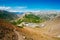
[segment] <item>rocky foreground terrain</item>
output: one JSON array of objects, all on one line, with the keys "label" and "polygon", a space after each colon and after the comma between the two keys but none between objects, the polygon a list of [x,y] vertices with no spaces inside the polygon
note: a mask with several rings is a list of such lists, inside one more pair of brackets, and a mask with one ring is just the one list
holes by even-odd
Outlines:
[{"label": "rocky foreground terrain", "polygon": [[[60,34],[60,30],[59,32],[60,28],[60,24],[59,26],[60,22],[60,17],[57,17],[57,18],[53,20],[46,23],[45,22],[46,26],[43,28],[32,28],[26,27],[20,28],[15,26],[10,23],[5,21],[5,20],[0,19],[0,40],[60,40],[60,37],[54,37],[59,34]],[[53,28],[53,30],[50,29]],[[54,36],[54,34],[55,34],[55,35]]]},{"label": "rocky foreground terrain", "polygon": [[18,38],[17,34],[14,32],[14,28],[15,30],[14,26],[9,23],[4,21],[0,19],[0,40],[17,40]]}]

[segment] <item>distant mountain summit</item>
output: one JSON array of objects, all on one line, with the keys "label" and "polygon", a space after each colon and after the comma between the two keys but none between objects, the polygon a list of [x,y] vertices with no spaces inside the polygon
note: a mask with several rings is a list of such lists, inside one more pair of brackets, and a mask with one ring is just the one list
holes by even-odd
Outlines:
[{"label": "distant mountain summit", "polygon": [[15,14],[16,13],[6,11],[4,10],[0,10],[0,19],[4,19],[9,21],[10,20],[14,20],[15,19],[19,17]]}]

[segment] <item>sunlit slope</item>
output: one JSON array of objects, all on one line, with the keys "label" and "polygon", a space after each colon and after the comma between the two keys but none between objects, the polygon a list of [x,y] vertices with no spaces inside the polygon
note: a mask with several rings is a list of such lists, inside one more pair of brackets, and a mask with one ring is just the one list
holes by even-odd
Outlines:
[{"label": "sunlit slope", "polygon": [[[5,39],[7,39],[7,37],[10,37],[10,39],[14,40],[11,38],[11,36],[13,37],[13,35],[15,35],[14,38],[15,39],[15,36],[17,40],[60,40],[60,38],[57,37],[53,37],[60,34],[60,31],[59,30],[60,30],[60,25],[59,24],[60,24],[60,17],[55,18],[53,21],[50,21],[46,23],[46,25],[45,25],[46,27],[43,28],[29,28],[29,27],[19,28],[9,23],[10,23],[3,20],[0,20],[0,29],[1,29],[6,32],[3,32],[4,33],[7,32],[7,31],[5,31],[5,29],[3,29],[3,28],[8,28],[7,30],[12,30],[12,31],[8,31],[8,33],[7,34],[3,34],[6,35]],[[8,36],[7,34],[11,35],[11,36]],[[3,28],[1,26],[3,26]],[[50,29],[53,28],[53,29]],[[1,33],[1,32],[0,32]],[[3,37],[2,37],[3,38]],[[3,40],[3,39],[2,40]]]},{"label": "sunlit slope", "polygon": [[49,21],[45,23],[45,27],[43,29],[45,33],[51,36],[59,36],[60,34],[60,16],[57,17],[53,20]]},{"label": "sunlit slope", "polygon": [[20,32],[20,35],[21,33],[24,38],[24,40],[60,40],[59,38],[55,38],[48,35],[45,35],[42,31],[35,28],[31,28],[25,27],[24,28],[20,28],[16,29]]}]

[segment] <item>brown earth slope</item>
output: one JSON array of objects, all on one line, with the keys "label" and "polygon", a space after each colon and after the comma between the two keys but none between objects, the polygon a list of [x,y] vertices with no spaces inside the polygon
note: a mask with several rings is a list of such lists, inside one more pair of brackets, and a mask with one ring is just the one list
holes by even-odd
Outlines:
[{"label": "brown earth slope", "polygon": [[60,37],[55,37],[55,36],[60,34],[60,30],[59,32],[60,28],[60,16],[59,16],[54,19],[54,20],[46,22],[45,24],[46,24],[44,28],[32,28],[26,27],[22,28],[18,28],[20,33],[24,36],[25,40],[60,40]]},{"label": "brown earth slope", "polygon": [[[23,40],[22,36],[20,35],[18,31],[14,30],[17,28],[15,26],[9,23],[4,20],[0,19],[0,40]],[[20,37],[20,38],[19,39],[19,37]]]},{"label": "brown earth slope", "polygon": [[30,27],[19,28],[5,21],[0,19],[0,40],[60,40],[60,38],[55,37],[45,34],[46,31],[43,31],[46,29],[43,30],[39,28],[28,28]]},{"label": "brown earth slope", "polygon": [[60,40],[60,38],[53,37],[48,35],[42,34],[44,33],[40,30],[37,29],[39,28],[35,28],[23,27],[25,28],[20,28],[16,29],[21,33],[19,34],[23,35],[24,40]]},{"label": "brown earth slope", "polygon": [[60,16],[57,16],[54,20],[46,22],[45,25],[44,29],[43,27],[45,34],[47,34],[54,37],[56,36],[60,36]]}]

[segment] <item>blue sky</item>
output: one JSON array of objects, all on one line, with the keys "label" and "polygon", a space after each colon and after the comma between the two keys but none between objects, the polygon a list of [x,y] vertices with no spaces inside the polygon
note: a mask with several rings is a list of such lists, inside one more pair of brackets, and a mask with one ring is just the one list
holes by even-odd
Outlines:
[{"label": "blue sky", "polygon": [[60,10],[60,0],[0,0],[0,8],[1,10],[5,10],[17,12],[22,11],[33,11],[46,10]]}]

